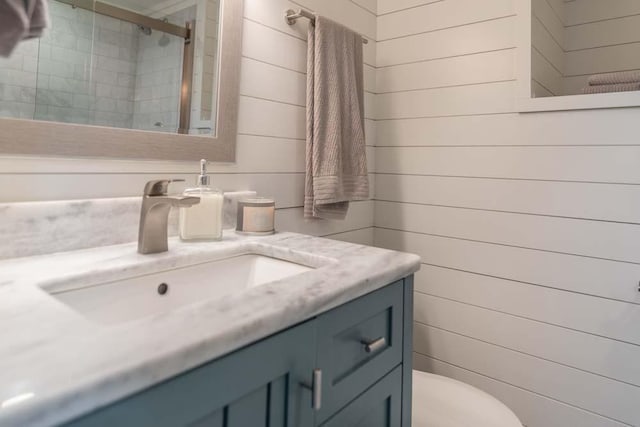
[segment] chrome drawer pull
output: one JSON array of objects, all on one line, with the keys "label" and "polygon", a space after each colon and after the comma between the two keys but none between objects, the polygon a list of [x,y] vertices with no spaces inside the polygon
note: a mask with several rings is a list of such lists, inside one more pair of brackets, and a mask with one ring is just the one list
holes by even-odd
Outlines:
[{"label": "chrome drawer pull", "polygon": [[381,337],[371,342],[363,341],[362,340],[362,344],[365,346],[365,351],[368,353],[372,353],[376,352],[380,350],[386,346],[386,341],[385,337]]}]

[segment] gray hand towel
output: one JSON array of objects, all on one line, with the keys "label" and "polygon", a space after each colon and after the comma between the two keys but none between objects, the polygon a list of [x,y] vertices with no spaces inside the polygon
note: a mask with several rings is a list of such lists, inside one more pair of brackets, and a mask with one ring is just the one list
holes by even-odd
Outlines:
[{"label": "gray hand towel", "polygon": [[11,54],[20,41],[30,38],[42,36],[43,30],[49,26],[48,7],[47,0],[0,0],[0,56],[7,57]]},{"label": "gray hand towel", "polygon": [[593,75],[589,77],[588,82],[589,86],[606,85],[617,84],[636,83],[640,83],[640,71],[627,71],[625,72],[619,72]]},{"label": "gray hand towel", "polygon": [[369,191],[365,145],[364,116],[363,51],[361,36],[348,28],[317,15],[315,25],[309,25],[308,38],[307,94],[307,136],[304,216],[308,218],[345,219],[350,201],[369,199]]},{"label": "gray hand towel", "polygon": [[582,89],[582,93],[585,94],[611,93],[619,92],[636,91],[640,90],[640,82],[638,83],[616,84],[599,85],[591,86],[587,86]]}]

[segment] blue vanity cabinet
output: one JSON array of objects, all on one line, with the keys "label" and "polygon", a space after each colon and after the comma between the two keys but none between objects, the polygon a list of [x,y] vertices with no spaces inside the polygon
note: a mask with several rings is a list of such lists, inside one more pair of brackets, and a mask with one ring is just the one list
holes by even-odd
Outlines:
[{"label": "blue vanity cabinet", "polygon": [[[294,427],[411,427],[412,294],[414,289],[411,276],[329,311],[305,322],[194,369],[69,423],[66,427]],[[313,374],[321,372],[321,379]]]},{"label": "blue vanity cabinet", "polygon": [[314,412],[311,406],[311,391],[304,386],[311,384],[315,360],[315,322],[309,321],[174,378],[68,424],[69,427],[269,427],[312,427],[314,423]]}]

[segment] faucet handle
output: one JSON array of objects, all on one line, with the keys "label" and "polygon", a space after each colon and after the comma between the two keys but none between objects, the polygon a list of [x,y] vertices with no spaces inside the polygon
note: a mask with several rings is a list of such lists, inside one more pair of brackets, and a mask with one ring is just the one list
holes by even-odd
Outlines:
[{"label": "faucet handle", "polygon": [[153,180],[146,183],[144,190],[144,196],[166,196],[168,193],[168,187],[170,183],[177,182],[184,182],[184,179],[175,179],[171,180],[167,179],[161,180]]}]

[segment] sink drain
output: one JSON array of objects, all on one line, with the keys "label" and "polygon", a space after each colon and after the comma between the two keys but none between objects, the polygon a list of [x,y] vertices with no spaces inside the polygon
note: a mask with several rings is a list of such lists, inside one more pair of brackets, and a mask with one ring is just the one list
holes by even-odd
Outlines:
[{"label": "sink drain", "polygon": [[169,289],[169,285],[165,283],[162,283],[158,286],[157,291],[159,295],[166,295]]}]

